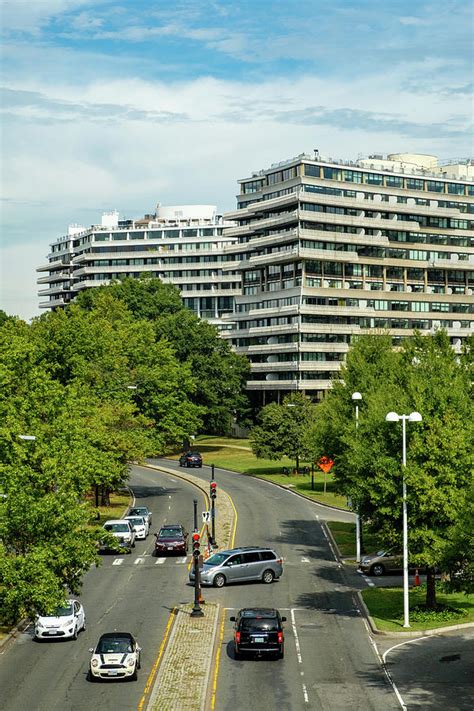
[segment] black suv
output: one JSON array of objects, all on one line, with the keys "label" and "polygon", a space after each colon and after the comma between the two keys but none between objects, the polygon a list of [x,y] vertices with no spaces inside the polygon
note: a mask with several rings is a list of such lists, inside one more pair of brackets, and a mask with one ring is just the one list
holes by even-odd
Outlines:
[{"label": "black suv", "polygon": [[246,608],[240,610],[237,617],[229,617],[234,623],[234,654],[236,659],[240,659],[244,653],[251,653],[260,656],[264,654],[273,654],[280,659],[284,657],[284,636],[282,623],[286,621],[286,617],[280,615],[278,610],[271,608]]},{"label": "black suv", "polygon": [[179,461],[179,466],[193,467],[197,467],[202,468],[202,457],[200,453],[195,451],[190,452],[184,453],[180,456]]}]

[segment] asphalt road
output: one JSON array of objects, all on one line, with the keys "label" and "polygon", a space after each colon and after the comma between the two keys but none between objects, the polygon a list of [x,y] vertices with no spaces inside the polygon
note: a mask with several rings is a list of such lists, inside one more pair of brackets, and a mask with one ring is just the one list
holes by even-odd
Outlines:
[{"label": "asphalt road", "polygon": [[[155,661],[171,610],[179,602],[192,600],[192,590],[186,587],[187,567],[181,558],[168,558],[162,562],[151,556],[154,538],[151,534],[146,541],[138,541],[132,553],[122,555],[110,554],[102,556],[103,564],[98,568],[91,569],[85,577],[83,589],[79,598],[85,607],[87,630],[81,633],[77,641],[57,640],[38,643],[33,641],[33,629],[29,629],[0,656],[0,707],[8,711],[75,711],[97,709],[101,711],[130,711],[137,708],[149,674]],[[198,498],[201,508],[203,499],[195,487],[145,468],[134,467],[131,482],[138,502],[147,505],[153,512],[152,531],[157,531],[164,522],[183,522],[191,531],[193,520],[192,499]],[[101,633],[115,630],[133,632],[142,648],[142,666],[137,682],[109,682],[94,684],[86,680],[90,656],[88,649],[94,645]]]},{"label": "asphalt road", "polygon": [[[284,559],[284,575],[270,586],[259,583],[245,583],[220,589],[204,588],[204,598],[218,600],[225,609],[225,622],[217,681],[215,711],[252,708],[258,700],[260,708],[293,711],[301,709],[319,709],[339,711],[343,709],[388,710],[400,708],[392,689],[386,679],[368,636],[351,588],[347,587],[341,566],[336,560],[317,517],[327,511],[287,491],[258,480],[252,480],[216,468],[216,481],[231,495],[238,512],[236,545],[267,545],[273,547]],[[285,630],[286,647],[284,660],[234,660],[232,645],[233,631],[229,617],[241,607],[276,606],[288,619]],[[209,480],[209,468],[192,469],[194,475]],[[352,514],[332,512],[330,517],[343,518]],[[177,466],[167,461],[166,466]]]}]

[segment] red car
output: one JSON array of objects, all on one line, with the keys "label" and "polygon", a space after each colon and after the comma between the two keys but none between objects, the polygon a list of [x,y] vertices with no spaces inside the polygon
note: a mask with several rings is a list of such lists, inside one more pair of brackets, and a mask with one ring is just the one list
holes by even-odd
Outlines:
[{"label": "red car", "polygon": [[178,553],[186,555],[188,548],[188,533],[181,524],[170,524],[160,528],[160,531],[155,536],[155,555],[160,555],[172,553]]}]

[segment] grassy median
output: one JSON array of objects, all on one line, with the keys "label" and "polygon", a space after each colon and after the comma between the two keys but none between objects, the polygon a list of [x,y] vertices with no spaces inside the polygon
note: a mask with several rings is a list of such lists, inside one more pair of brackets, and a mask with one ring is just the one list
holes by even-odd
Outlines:
[{"label": "grassy median", "polygon": [[[311,475],[293,474],[295,462],[285,457],[277,461],[257,458],[253,453],[248,439],[238,439],[207,436],[198,436],[190,448],[199,450],[203,457],[204,466],[213,464],[218,467],[236,471],[249,476],[257,476],[295,490],[322,503],[347,509],[347,498],[336,494],[333,477],[329,474],[325,475],[319,468],[315,468],[314,477],[314,489],[311,488]],[[179,452],[167,455],[173,458],[179,458]],[[300,467],[306,466],[311,467],[310,463],[301,462]],[[290,471],[289,475],[283,473],[284,467]]]}]

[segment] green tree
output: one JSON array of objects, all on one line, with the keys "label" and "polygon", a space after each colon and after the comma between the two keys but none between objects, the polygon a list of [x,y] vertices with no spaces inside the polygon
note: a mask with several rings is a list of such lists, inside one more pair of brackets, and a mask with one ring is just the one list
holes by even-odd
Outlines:
[{"label": "green tree", "polygon": [[282,404],[272,403],[263,408],[258,415],[258,424],[251,429],[250,438],[252,450],[257,457],[276,460],[284,456],[294,459],[298,471],[301,458],[309,458],[311,451],[308,431],[315,415],[316,407],[310,400],[301,393],[296,392],[288,395],[284,398]]},{"label": "green tree", "polygon": [[[328,454],[335,460],[334,475],[340,491],[353,498],[362,515],[389,545],[401,546],[402,523],[401,498],[402,469],[401,464],[402,433],[401,425],[385,422],[385,416],[391,410],[405,415],[415,410],[422,414],[423,420],[420,424],[407,424],[407,466],[405,474],[407,489],[410,558],[413,563],[428,567],[427,606],[435,607],[434,569],[445,563],[448,552],[448,532],[455,527],[466,504],[472,478],[473,409],[468,368],[469,351],[461,361],[453,351],[446,333],[440,330],[433,336],[418,335],[405,341],[401,351],[392,350],[390,339],[377,336],[361,337],[351,349],[341,376],[318,409],[318,414],[311,432],[314,444],[314,456]],[[355,426],[354,410],[351,395],[356,390],[363,394],[358,430]]]}]

